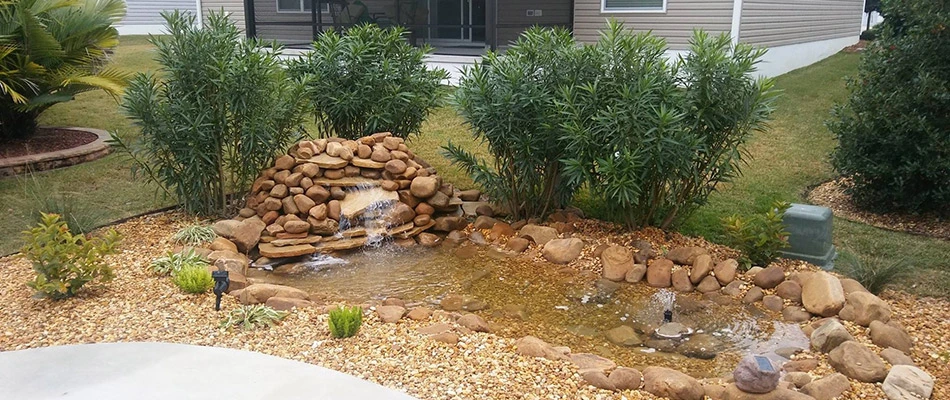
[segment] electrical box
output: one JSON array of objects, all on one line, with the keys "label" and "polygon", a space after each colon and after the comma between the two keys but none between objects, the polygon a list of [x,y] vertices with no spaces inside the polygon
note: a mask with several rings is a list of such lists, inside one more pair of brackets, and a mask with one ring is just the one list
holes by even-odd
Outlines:
[{"label": "electrical box", "polygon": [[530,10],[526,10],[526,15],[527,17],[531,17],[535,16],[535,10],[534,10],[528,9]]},{"label": "electrical box", "polygon": [[783,221],[790,235],[788,239],[790,246],[782,251],[782,257],[802,260],[819,266],[826,270],[832,270],[837,253],[832,241],[833,219],[833,213],[829,208],[811,205],[799,204],[793,204],[784,214]]}]

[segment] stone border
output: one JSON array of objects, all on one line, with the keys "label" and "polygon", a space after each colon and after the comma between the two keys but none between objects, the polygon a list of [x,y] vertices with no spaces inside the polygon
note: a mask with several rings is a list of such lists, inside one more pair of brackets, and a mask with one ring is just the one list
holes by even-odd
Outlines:
[{"label": "stone border", "polygon": [[101,158],[111,153],[111,148],[105,141],[111,137],[106,131],[97,129],[80,127],[46,127],[54,129],[63,129],[87,132],[97,135],[97,139],[90,143],[76,147],[52,152],[0,159],[0,177],[12,176],[24,173],[28,170],[37,171],[43,171],[75,165]]}]

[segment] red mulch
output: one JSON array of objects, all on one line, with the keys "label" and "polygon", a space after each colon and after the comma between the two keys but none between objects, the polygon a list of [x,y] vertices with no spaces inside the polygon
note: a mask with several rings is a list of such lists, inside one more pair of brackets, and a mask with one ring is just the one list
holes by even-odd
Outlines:
[{"label": "red mulch", "polygon": [[0,142],[0,158],[9,158],[30,155],[46,153],[78,147],[92,142],[96,140],[99,136],[89,132],[65,129],[53,128],[39,128],[35,134],[30,137],[22,139],[11,139]]}]

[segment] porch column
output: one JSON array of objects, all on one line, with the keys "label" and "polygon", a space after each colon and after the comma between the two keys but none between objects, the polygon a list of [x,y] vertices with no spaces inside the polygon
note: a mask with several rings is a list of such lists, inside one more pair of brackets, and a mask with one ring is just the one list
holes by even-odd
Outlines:
[{"label": "porch column", "polygon": [[497,51],[497,34],[496,30],[497,18],[497,0],[486,0],[486,16],[485,27],[486,41],[489,45],[491,51]]}]

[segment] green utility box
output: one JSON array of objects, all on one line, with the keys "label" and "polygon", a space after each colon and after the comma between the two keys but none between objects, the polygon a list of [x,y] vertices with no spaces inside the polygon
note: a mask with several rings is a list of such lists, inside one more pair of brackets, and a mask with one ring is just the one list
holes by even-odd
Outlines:
[{"label": "green utility box", "polygon": [[789,239],[790,247],[782,251],[782,257],[802,260],[819,266],[826,270],[831,270],[835,259],[837,255],[835,247],[832,243],[833,215],[830,208],[803,204],[792,204],[785,214],[783,220],[787,230],[790,234]]}]

